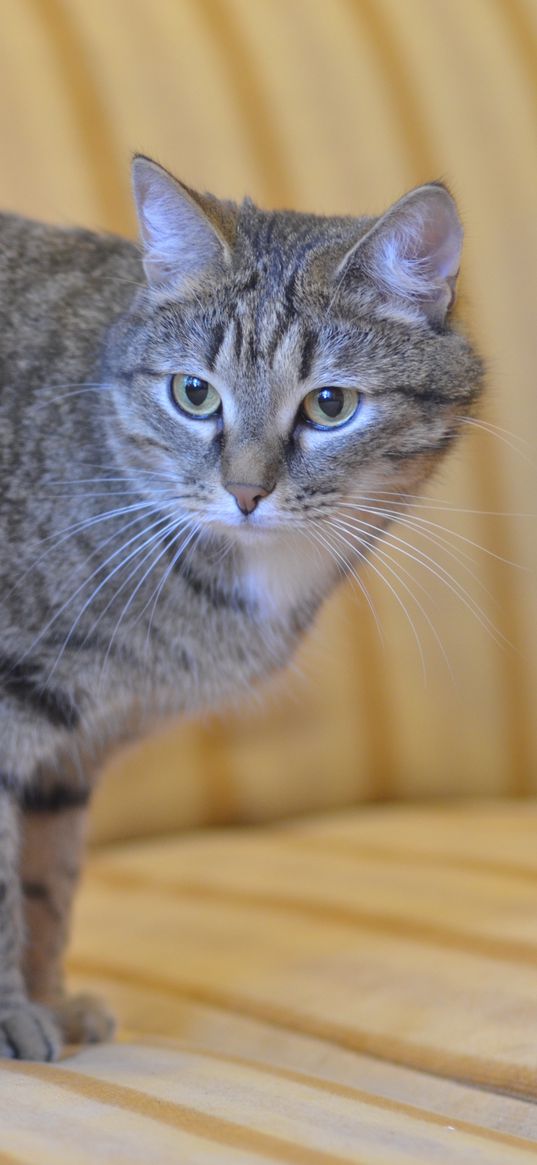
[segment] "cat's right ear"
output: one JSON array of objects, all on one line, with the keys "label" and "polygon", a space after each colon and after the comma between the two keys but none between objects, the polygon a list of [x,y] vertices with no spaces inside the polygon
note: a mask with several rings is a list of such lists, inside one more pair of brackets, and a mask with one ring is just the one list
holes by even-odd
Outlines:
[{"label": "cat's right ear", "polygon": [[175,284],[198,279],[207,269],[214,270],[228,263],[230,259],[229,243],[225,235],[226,219],[225,206],[209,196],[201,196],[184,186],[162,167],[143,155],[135,155],[132,165],[132,182],[141,238],[144,250],[143,261],[148,282],[152,285]]},{"label": "cat's right ear", "polygon": [[382,297],[412,311],[414,315],[425,319],[435,326],[442,326],[455,298],[455,285],[460,264],[463,232],[455,203],[448,189],[441,183],[430,183],[415,189],[395,203],[386,214],[380,217],[343,259],[336,273],[340,281],[347,277],[352,281],[365,276],[375,284]]}]

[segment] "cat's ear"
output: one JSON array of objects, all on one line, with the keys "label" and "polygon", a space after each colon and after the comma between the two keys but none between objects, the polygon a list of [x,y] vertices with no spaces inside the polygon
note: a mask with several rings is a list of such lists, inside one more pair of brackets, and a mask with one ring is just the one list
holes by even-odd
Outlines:
[{"label": "cat's ear", "polygon": [[150,284],[159,285],[196,279],[208,269],[214,270],[226,264],[230,258],[229,236],[233,226],[231,206],[207,195],[200,195],[183,185],[162,167],[145,156],[136,155],[132,164],[132,182],[141,238],[144,250],[143,259],[146,275]]},{"label": "cat's ear", "polygon": [[344,258],[338,268],[338,278],[360,273],[373,280],[381,292],[388,297],[407,304],[434,325],[441,325],[455,298],[455,284],[460,264],[463,231],[454,200],[446,187],[439,183],[433,183],[416,188],[398,201],[377,221]]}]

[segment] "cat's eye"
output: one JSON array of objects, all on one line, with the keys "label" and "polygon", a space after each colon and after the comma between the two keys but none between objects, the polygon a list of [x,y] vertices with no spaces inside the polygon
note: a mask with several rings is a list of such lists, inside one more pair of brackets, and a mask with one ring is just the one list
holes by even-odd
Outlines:
[{"label": "cat's eye", "polygon": [[215,415],[220,411],[222,402],[218,393],[212,385],[204,379],[184,373],[178,373],[171,378],[170,391],[173,402],[182,411],[191,417],[201,419],[206,419]]},{"label": "cat's eye", "polygon": [[361,395],[359,391],[354,389],[328,386],[311,392],[302,400],[301,411],[302,419],[318,428],[331,429],[341,426],[351,419],[357,412],[361,402]]}]

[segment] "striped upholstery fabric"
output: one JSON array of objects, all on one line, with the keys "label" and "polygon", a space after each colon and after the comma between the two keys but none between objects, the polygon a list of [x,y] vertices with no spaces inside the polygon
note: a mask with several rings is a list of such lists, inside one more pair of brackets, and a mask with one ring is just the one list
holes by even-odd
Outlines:
[{"label": "striped upholstery fabric", "polygon": [[429,808],[406,807],[366,809],[286,827],[220,832],[110,846],[93,857],[79,908],[71,959],[72,981],[85,989],[104,991],[123,1021],[119,1044],[80,1051],[56,1065],[1,1064],[0,1070],[0,1164],[19,1165],[234,1165],[278,1162],[284,1165],[517,1165],[537,1158],[537,915],[535,911],[537,803],[499,802]]},{"label": "striped upholstery fabric", "polygon": [[[452,185],[468,227],[461,300],[489,364],[490,391],[486,419],[502,430],[474,429],[434,486],[436,509],[416,509],[414,527],[398,531],[408,544],[390,548],[400,583],[387,568],[384,581],[370,568],[365,578],[384,630],[383,647],[366,604],[350,585],[329,604],[293,671],[257,705],[198,725],[176,727],[113,766],[96,808],[94,836],[102,840],[206,822],[251,821],[356,801],[464,793],[525,795],[537,787],[537,720],[532,714],[537,678],[536,522],[528,517],[493,518],[490,511],[526,515],[536,509],[534,464],[537,270],[536,157],[537,4],[531,0],[195,0],[2,0],[0,52],[0,203],[32,215],[134,233],[128,186],[128,157],[134,147],[156,155],[194,185],[238,198],[246,191],[266,206],[289,205],[321,212],[378,211],[416,182],[443,175]],[[414,560],[428,553],[440,563],[434,574]],[[418,532],[424,516],[438,523],[429,539]],[[426,683],[415,636],[422,640]],[[506,565],[501,557],[516,561],[530,571]],[[489,548],[491,555],[472,547],[472,540]],[[497,627],[493,636],[485,626],[487,616]],[[453,681],[438,641],[450,658]]]},{"label": "striped upholstery fabric", "polygon": [[[473,430],[432,491],[436,507],[414,509],[415,520],[391,549],[400,578],[365,575],[384,632],[382,644],[366,606],[350,586],[329,604],[293,670],[256,705],[205,722],[171,728],[113,763],[94,807],[94,850],[79,906],[70,962],[71,986],[103,992],[119,1012],[119,1042],[70,1053],[59,1065],[0,1064],[0,1165],[257,1165],[268,1161],[292,1165],[514,1165],[535,1162],[537,1145],[536,802],[519,800],[537,790],[535,523],[535,404],[537,256],[536,178],[537,2],[531,0],[184,0],[2,0],[0,51],[0,204],[31,215],[133,234],[127,159],[134,148],[153,154],[195,186],[239,199],[246,190],[263,205],[342,213],[381,210],[411,185],[440,175],[451,183],[468,226],[461,300],[489,364],[490,393],[484,428]],[[472,803],[354,810],[283,827],[179,834],[185,826],[252,822],[366,801],[441,796],[472,794]]]}]

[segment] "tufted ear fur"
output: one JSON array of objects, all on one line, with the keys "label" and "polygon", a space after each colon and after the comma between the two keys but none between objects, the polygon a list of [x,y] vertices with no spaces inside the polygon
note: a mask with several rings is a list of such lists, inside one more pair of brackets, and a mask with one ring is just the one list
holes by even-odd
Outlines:
[{"label": "tufted ear fur", "polygon": [[371,278],[384,295],[399,302],[403,301],[434,325],[441,325],[455,298],[455,284],[461,257],[463,231],[453,198],[442,184],[433,183],[416,188],[393,205],[368,231],[344,257],[338,268],[337,278],[364,276]]},{"label": "tufted ear fur", "polygon": [[149,284],[158,285],[195,279],[209,268],[217,268],[229,261],[230,251],[228,237],[233,228],[231,204],[221,203],[211,196],[199,195],[182,184],[162,167],[145,156],[136,155],[132,165],[132,182],[141,238],[144,248],[144,267]]}]

